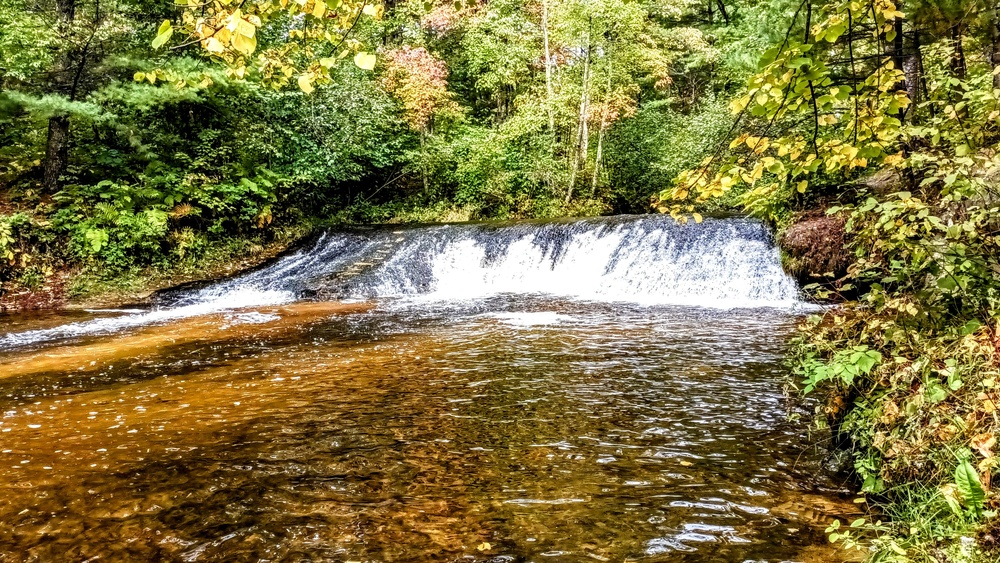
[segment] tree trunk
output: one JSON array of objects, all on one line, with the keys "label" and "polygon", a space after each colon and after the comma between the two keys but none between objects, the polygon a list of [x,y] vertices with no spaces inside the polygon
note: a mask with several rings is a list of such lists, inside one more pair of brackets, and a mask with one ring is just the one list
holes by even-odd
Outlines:
[{"label": "tree trunk", "polygon": [[600,125],[595,159],[595,163],[592,180],[591,191],[591,197],[595,197],[597,188],[603,149],[603,141],[606,129],[606,121],[602,115],[602,120]]},{"label": "tree trunk", "polygon": [[727,27],[730,23],[730,18],[728,12],[724,3],[722,0],[717,0],[717,5]]},{"label": "tree trunk", "polygon": [[993,77],[993,85],[995,89],[1000,89],[1000,71],[1000,55],[1000,6],[995,6],[992,13],[992,23],[991,27],[992,45],[992,64],[994,72]]},{"label": "tree trunk", "polygon": [[420,165],[424,196],[429,196],[429,185],[427,175],[426,167],[425,144],[425,140],[426,134],[424,130],[421,130],[420,135]]},{"label": "tree trunk", "polygon": [[922,79],[921,76],[921,70],[920,31],[915,29],[912,34],[911,44],[904,58],[903,69],[905,76],[905,85],[908,97],[911,103],[906,113],[907,117],[912,121],[917,105],[920,101]]},{"label": "tree trunk", "polygon": [[967,68],[962,41],[962,29],[961,24],[956,24],[951,28],[952,38],[954,45],[954,51],[951,65],[954,76],[960,79],[965,79],[967,72]]},{"label": "tree trunk", "polygon": [[542,28],[545,59],[545,71],[547,98],[546,100],[550,132],[554,135],[555,132],[553,106],[553,94],[550,50],[548,28],[548,19],[547,0],[542,0]]},{"label": "tree trunk", "polygon": [[44,188],[46,192],[51,193],[57,192],[60,186],[59,180],[66,168],[68,160],[69,116],[60,115],[49,118],[46,156],[44,166]]},{"label": "tree trunk", "polygon": [[582,161],[585,167],[589,148],[589,136],[587,115],[589,99],[590,62],[591,52],[590,33],[589,29],[585,40],[587,46],[584,64],[578,126],[577,144],[565,201],[567,205],[571,200],[578,170]]},{"label": "tree trunk", "polygon": [[597,188],[603,151],[603,141],[608,124],[607,117],[610,110],[610,106],[612,94],[612,88],[613,68],[609,53],[605,52],[608,62],[606,92],[605,91],[606,101],[606,105],[601,113],[601,119],[599,131],[591,189],[591,197],[595,197]]},{"label": "tree trunk", "polygon": [[[44,191],[52,194],[60,189],[60,177],[65,171],[68,161],[68,151],[70,120],[68,115],[60,114],[49,118],[43,185]],[[62,53],[53,74],[53,89],[58,93],[66,95],[73,99],[81,68],[76,73],[75,77],[70,77],[74,50],[72,46]],[[70,37],[75,16],[75,0],[57,0],[56,5],[58,29],[64,41],[72,45],[72,41]],[[85,64],[81,59],[79,65]]]},{"label": "tree trunk", "polygon": [[[895,89],[909,91],[909,85],[905,75],[906,62],[904,54],[904,45],[903,22],[902,18],[896,18],[893,24],[894,38],[889,42],[884,34],[880,35],[880,40],[884,41],[884,55],[891,60],[893,64],[893,68],[903,73],[903,78],[895,84]],[[901,108],[895,116],[901,121],[905,118],[906,108]]]}]

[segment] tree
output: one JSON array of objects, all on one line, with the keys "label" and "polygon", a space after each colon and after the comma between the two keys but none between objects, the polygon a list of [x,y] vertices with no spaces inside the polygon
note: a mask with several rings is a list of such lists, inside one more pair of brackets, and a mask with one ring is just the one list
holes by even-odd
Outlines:
[{"label": "tree", "polygon": [[441,114],[458,112],[458,107],[447,87],[448,70],[443,61],[437,59],[422,47],[413,48],[405,47],[389,51],[385,55],[385,71],[382,77],[382,83],[386,90],[400,100],[403,106],[405,118],[410,127],[420,135],[421,157],[421,173],[425,191],[428,192],[428,182],[424,160],[424,150],[427,136],[432,132],[434,117]]}]

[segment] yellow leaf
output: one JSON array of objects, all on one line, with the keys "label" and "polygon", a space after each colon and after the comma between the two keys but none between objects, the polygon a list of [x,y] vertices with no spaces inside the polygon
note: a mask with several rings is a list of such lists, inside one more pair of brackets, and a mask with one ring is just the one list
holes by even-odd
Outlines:
[{"label": "yellow leaf", "polygon": [[801,193],[805,193],[808,186],[808,182],[807,180],[803,180],[798,183],[796,187],[797,192]]},{"label": "yellow leaf", "polygon": [[356,54],[354,58],[355,64],[360,68],[366,70],[373,70],[376,62],[376,55],[361,51]]},{"label": "yellow leaf", "polygon": [[204,48],[210,53],[217,54],[221,53],[225,51],[225,47],[215,36],[210,37],[202,42]]},{"label": "yellow leaf", "polygon": [[227,19],[228,23],[225,27],[231,32],[235,32],[238,26],[238,22],[242,20],[242,13],[241,9],[237,8]]},{"label": "yellow leaf", "polygon": [[243,35],[247,37],[254,37],[256,32],[256,26],[249,21],[243,19],[239,19],[237,23],[235,33],[239,35]]},{"label": "yellow leaf", "polygon": [[309,94],[314,91],[311,79],[307,74],[299,75],[298,82],[298,86],[304,93]]},{"label": "yellow leaf", "polygon": [[483,542],[476,548],[480,551],[489,551],[492,547],[490,543],[488,542]]},{"label": "yellow leaf", "polygon": [[696,223],[701,223],[703,219],[702,215],[698,213],[693,213],[692,215]]},{"label": "yellow leaf", "polygon": [[134,81],[136,81],[140,82],[144,80],[146,75],[142,72],[136,72],[133,77]]},{"label": "yellow leaf", "polygon": [[256,48],[256,39],[250,35],[250,37],[241,34],[233,35],[232,45],[235,50],[247,56],[253,53]]},{"label": "yellow leaf", "polygon": [[327,7],[324,1],[320,0],[317,0],[312,11],[312,15],[317,18],[323,18],[326,13]]},{"label": "yellow leaf", "polygon": [[974,437],[971,441],[971,445],[985,458],[989,458],[992,457],[992,449],[996,444],[996,439],[991,433],[984,433]]}]

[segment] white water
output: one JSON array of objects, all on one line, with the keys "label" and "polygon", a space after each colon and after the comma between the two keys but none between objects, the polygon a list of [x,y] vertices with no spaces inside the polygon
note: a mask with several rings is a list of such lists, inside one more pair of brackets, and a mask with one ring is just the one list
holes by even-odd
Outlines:
[{"label": "white water", "polygon": [[435,302],[440,305],[479,300],[503,294],[539,294],[577,300],[720,308],[765,308],[795,309],[803,307],[795,282],[781,268],[779,254],[764,226],[748,219],[708,220],[701,224],[679,224],[664,216],[639,216],[550,223],[524,223],[505,226],[459,225],[392,231],[329,233],[319,238],[310,248],[290,254],[269,267],[201,289],[164,298],[149,311],[123,314],[38,330],[0,335],[0,350],[54,340],[107,333],[188,317],[286,303],[304,298],[337,299],[394,299],[412,304]]},{"label": "white water", "polygon": [[[420,295],[423,299],[436,300],[476,299],[503,294],[535,293],[584,300],[638,303],[648,305],[677,305],[721,308],[768,307],[789,308],[799,304],[798,287],[782,270],[777,250],[768,241],[743,238],[725,229],[708,231],[693,239],[678,241],[670,231],[659,229],[643,233],[624,225],[603,232],[594,230],[574,234],[558,255],[534,234],[527,234],[510,242],[505,251],[493,260],[487,259],[487,246],[471,237],[451,241],[431,261],[433,280],[429,292]],[[417,293],[391,277],[377,288],[380,295],[405,295]]]}]

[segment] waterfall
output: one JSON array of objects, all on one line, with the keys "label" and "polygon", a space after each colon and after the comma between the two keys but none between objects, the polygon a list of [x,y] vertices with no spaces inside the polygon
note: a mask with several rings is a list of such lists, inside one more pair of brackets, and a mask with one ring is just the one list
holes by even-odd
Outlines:
[{"label": "waterfall", "polygon": [[666,216],[652,215],[504,224],[465,224],[404,228],[383,228],[323,233],[315,242],[285,256],[266,267],[195,290],[169,292],[159,297],[149,311],[68,324],[53,328],[0,336],[0,349],[61,338],[108,332],[180,318],[249,307],[281,304],[304,299],[457,301],[481,299],[506,294],[522,295],[533,294],[578,300],[724,308],[794,308],[801,305],[797,285],[781,268],[780,257],[767,228],[758,221],[744,218],[715,219],[681,224]]}]

